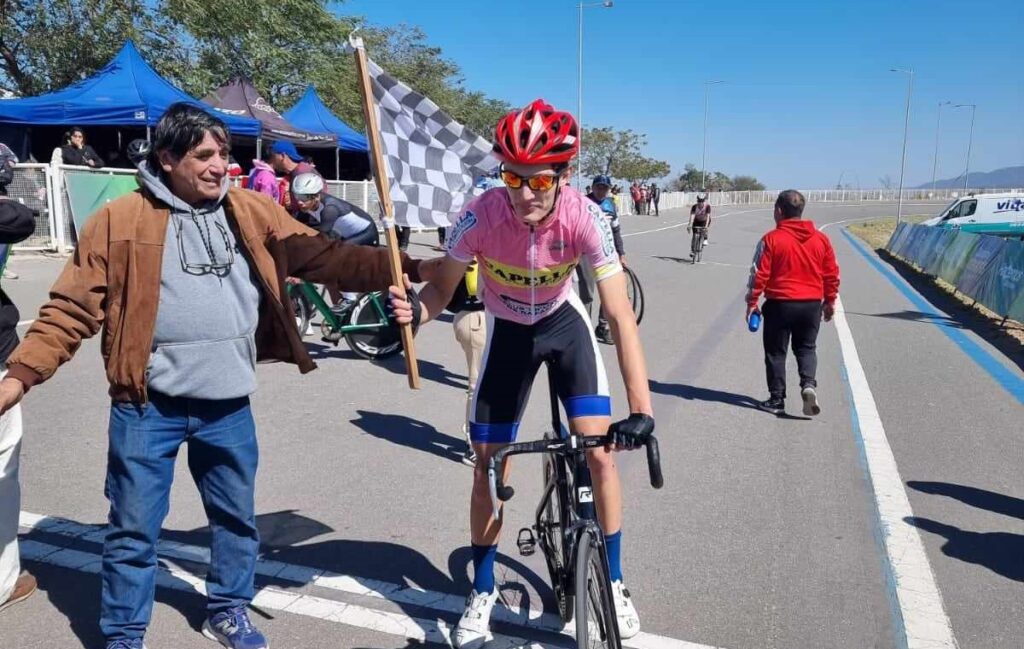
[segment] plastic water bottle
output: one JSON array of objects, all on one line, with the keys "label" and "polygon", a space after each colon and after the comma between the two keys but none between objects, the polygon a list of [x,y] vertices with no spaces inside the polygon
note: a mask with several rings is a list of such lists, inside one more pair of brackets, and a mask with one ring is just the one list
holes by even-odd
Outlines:
[{"label": "plastic water bottle", "polygon": [[762,317],[760,312],[754,311],[750,316],[748,323],[748,328],[750,332],[757,332],[760,326]]}]

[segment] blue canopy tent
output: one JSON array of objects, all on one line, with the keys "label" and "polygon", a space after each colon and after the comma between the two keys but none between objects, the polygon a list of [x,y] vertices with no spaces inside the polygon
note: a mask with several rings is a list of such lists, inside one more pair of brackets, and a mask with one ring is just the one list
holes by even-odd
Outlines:
[{"label": "blue canopy tent", "polygon": [[128,41],[113,60],[93,75],[58,91],[40,96],[20,99],[0,100],[0,123],[24,126],[57,126],[82,125],[136,127],[153,127],[171,104],[178,102],[187,102],[214,113],[226,123],[234,135],[257,137],[261,134],[261,123],[253,119],[219,113],[185,93],[164,79],[147,64],[133,43]]},{"label": "blue canopy tent", "polygon": [[311,131],[328,132],[337,136],[338,147],[335,151],[335,159],[336,169],[340,169],[339,151],[368,154],[369,149],[366,137],[356,131],[332,112],[323,102],[312,85],[308,85],[304,94],[296,104],[282,115],[286,120],[295,125]]},{"label": "blue canopy tent", "polygon": [[345,151],[364,152],[369,152],[368,144],[365,136],[359,133],[331,112],[329,108],[323,103],[312,85],[309,85],[304,94],[296,104],[282,115],[287,121],[309,131],[334,133],[338,139],[338,148]]}]

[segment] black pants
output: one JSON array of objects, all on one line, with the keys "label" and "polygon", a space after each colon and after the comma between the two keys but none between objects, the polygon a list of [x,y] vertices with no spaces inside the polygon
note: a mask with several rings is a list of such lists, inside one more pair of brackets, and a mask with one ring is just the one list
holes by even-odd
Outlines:
[{"label": "black pants", "polygon": [[787,347],[791,346],[797,362],[801,389],[805,387],[816,387],[816,341],[821,319],[822,304],[820,300],[796,301],[766,300],[762,307],[763,323],[763,340],[768,391],[772,397],[786,398],[786,365]]},{"label": "black pants", "polygon": [[407,250],[411,234],[411,228],[400,226],[397,229],[397,237],[399,249],[403,251]]}]

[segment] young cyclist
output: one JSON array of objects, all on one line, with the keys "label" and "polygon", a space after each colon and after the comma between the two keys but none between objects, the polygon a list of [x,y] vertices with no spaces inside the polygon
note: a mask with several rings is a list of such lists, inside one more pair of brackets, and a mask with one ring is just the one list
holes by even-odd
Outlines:
[{"label": "young cyclist", "polygon": [[687,229],[688,234],[692,232],[692,227],[704,227],[704,239],[702,245],[707,245],[711,222],[711,205],[707,201],[706,194],[700,193],[697,197],[697,202],[691,208]]},{"label": "young cyclist", "polygon": [[572,431],[587,435],[603,435],[609,431],[611,410],[608,382],[591,325],[578,296],[570,289],[574,267],[586,256],[593,267],[603,308],[612,330],[631,415],[611,428],[615,446],[588,452],[587,459],[594,481],[598,514],[606,540],[616,610],[622,637],[633,637],[639,630],[639,617],[622,580],[621,555],[622,491],[612,450],[637,448],[653,432],[654,424],[644,356],[609,223],[598,206],[568,185],[569,163],[578,151],[578,127],[573,117],[539,100],[502,118],[496,129],[494,151],[502,162],[501,177],[507,187],[490,189],[471,202],[449,232],[447,257],[430,262],[422,274],[431,280],[421,291],[416,310],[392,288],[392,307],[399,322],[430,321],[441,312],[474,256],[480,265],[481,293],[487,316],[486,344],[473,404],[470,431],[477,458],[471,500],[471,526],[474,573],[473,588],[452,639],[457,649],[477,649],[490,640],[489,619],[497,597],[493,569],[502,521],[493,519],[486,468],[492,453],[515,440],[519,421],[536,372],[544,362],[556,385]]}]

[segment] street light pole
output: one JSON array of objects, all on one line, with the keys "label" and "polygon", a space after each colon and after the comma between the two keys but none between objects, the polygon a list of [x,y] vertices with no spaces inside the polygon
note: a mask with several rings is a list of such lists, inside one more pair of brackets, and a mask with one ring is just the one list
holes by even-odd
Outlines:
[{"label": "street light pole", "polygon": [[914,71],[911,69],[891,69],[890,71],[908,74],[908,87],[906,105],[905,123],[901,161],[901,167],[898,202],[897,225],[901,222],[905,171],[905,164],[909,124],[911,101],[913,86]]},{"label": "street light pole", "polygon": [[723,81],[717,80],[715,81],[705,81],[705,99],[703,133],[702,171],[702,176],[701,191],[704,191],[706,187],[706,163],[707,141],[707,128],[709,108],[709,86],[724,83]]},{"label": "street light pole", "polygon": [[943,105],[948,105],[952,103],[951,101],[938,102],[938,111],[936,127],[935,142],[935,148],[933,162],[933,174],[931,186],[933,194],[935,192],[936,188],[937,167],[939,147],[939,140],[941,117],[941,110]]},{"label": "street light pole", "polygon": [[576,167],[577,190],[583,191],[582,172],[583,140],[582,136],[583,126],[583,92],[582,88],[583,78],[583,10],[587,7],[595,7],[610,8],[614,5],[612,0],[607,0],[599,3],[578,3],[578,61],[577,70],[578,74],[577,83],[577,120],[579,132],[579,140],[578,159]]},{"label": "street light pole", "polygon": [[964,176],[964,192],[966,193],[968,189],[970,159],[973,141],[973,131],[975,119],[976,105],[974,104],[956,104],[954,108],[970,107],[972,111],[971,116],[971,122],[968,148]]}]

